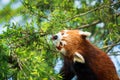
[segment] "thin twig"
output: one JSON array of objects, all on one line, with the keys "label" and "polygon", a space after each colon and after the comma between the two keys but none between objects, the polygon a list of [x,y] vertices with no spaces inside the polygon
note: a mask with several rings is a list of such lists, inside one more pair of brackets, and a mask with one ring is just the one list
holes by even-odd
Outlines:
[{"label": "thin twig", "polygon": [[106,46],[105,46],[101,49],[107,49],[105,48],[113,47],[117,45],[120,45],[120,43],[115,43],[117,44],[113,44]]},{"label": "thin twig", "polygon": [[80,29],[87,28],[87,27],[96,25],[97,24],[101,22],[100,20],[96,20],[92,22],[93,23],[83,25],[77,28]]},{"label": "thin twig", "polygon": [[101,49],[106,49],[107,54],[114,46],[119,45],[120,45],[120,42],[117,42],[119,43],[115,43],[104,47]]},{"label": "thin twig", "polygon": [[111,56],[120,56],[119,52],[120,54],[120,51],[115,51],[117,52],[114,52],[110,54],[107,55]]},{"label": "thin twig", "polygon": [[105,8],[110,8],[110,6],[113,6],[119,3],[120,3],[120,1],[117,2],[109,5],[103,5],[96,8],[90,10],[84,13],[81,13],[69,18],[65,21],[62,21],[64,22],[62,23],[67,22],[77,17],[83,16],[87,14],[95,11],[98,10]]},{"label": "thin twig", "polygon": [[[101,9],[103,9],[106,5],[103,5],[103,6],[95,8],[84,13],[81,13],[70,18],[69,18],[65,21],[63,22],[67,22],[77,17],[83,16],[94,11]],[[107,6],[107,7],[108,7],[109,6]]]}]

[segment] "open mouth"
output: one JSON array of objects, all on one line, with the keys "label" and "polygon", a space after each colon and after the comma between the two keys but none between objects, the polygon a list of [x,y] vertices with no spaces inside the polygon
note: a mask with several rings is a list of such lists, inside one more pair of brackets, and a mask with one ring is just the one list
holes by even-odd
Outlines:
[{"label": "open mouth", "polygon": [[61,50],[62,47],[58,46],[56,46],[57,50]]}]

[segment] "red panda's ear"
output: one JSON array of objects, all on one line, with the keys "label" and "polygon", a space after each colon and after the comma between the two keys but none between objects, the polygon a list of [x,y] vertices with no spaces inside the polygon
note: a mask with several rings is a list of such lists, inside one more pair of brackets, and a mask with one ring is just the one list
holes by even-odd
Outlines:
[{"label": "red panda's ear", "polygon": [[79,31],[79,33],[82,37],[82,38],[86,39],[85,38],[91,35],[91,33],[89,32],[85,32],[87,31],[83,32],[85,31]]},{"label": "red panda's ear", "polygon": [[75,52],[73,57],[73,61],[76,62],[85,63],[84,57],[79,53],[77,52]]}]

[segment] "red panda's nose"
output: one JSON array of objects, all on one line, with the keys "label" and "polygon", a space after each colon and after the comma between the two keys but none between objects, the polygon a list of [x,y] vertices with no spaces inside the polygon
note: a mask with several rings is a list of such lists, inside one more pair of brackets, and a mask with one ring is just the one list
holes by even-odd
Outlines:
[{"label": "red panda's nose", "polygon": [[54,40],[55,40],[59,37],[56,35],[51,38]]}]

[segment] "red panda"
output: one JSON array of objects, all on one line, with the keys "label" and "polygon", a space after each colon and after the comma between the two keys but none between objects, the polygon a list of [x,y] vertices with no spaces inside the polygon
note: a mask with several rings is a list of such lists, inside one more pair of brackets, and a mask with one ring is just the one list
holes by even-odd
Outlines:
[{"label": "red panda", "polygon": [[88,35],[89,37],[91,33],[87,32],[85,32],[78,30],[63,30],[61,31],[52,37],[53,43],[55,45],[57,50],[62,53],[64,61],[63,66],[61,69],[60,73],[63,78],[63,80],[71,80],[75,75],[77,76],[77,80],[119,80],[119,78],[116,71],[115,67],[111,60],[107,55],[107,54],[90,43],[86,38]]}]

